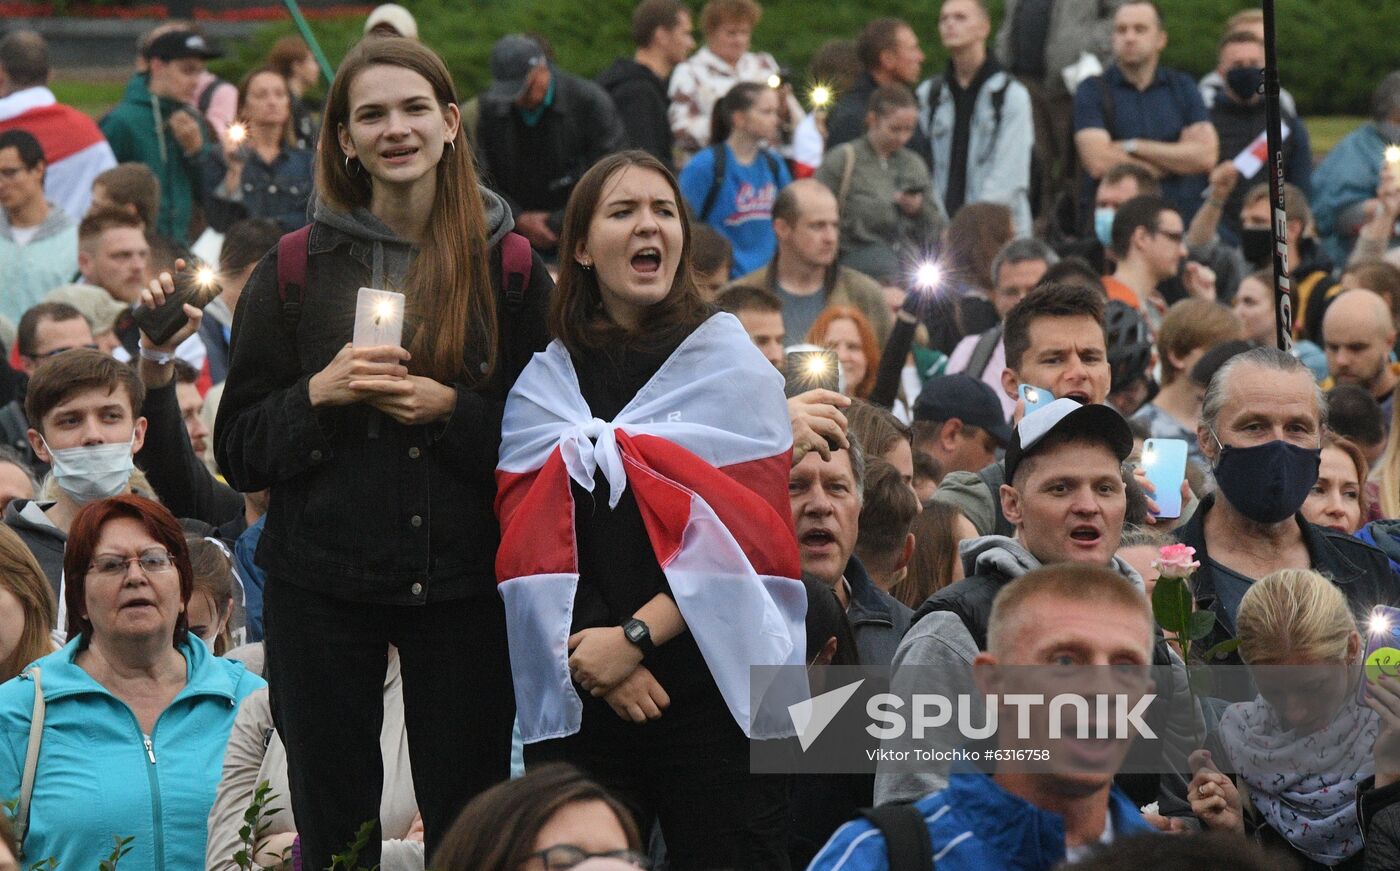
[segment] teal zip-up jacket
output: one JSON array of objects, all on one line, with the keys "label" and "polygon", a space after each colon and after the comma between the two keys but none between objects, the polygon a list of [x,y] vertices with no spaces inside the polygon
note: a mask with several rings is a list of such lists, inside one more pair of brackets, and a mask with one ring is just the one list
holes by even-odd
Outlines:
[{"label": "teal zip-up jacket", "polygon": [[[148,88],[148,75],[136,74],[128,83],[121,102],[98,123],[119,162],[139,162],[149,167],[159,179],[161,196],[155,231],[159,234],[187,244],[194,204],[201,185],[200,152],[188,159],[168,127],[169,116],[177,111],[188,111],[194,117],[199,117],[176,100],[152,95]],[[206,149],[211,147],[212,138],[208,126],[199,118]]]},{"label": "teal zip-up jacket", "polygon": [[[37,661],[47,708],[31,806],[24,867],[54,856],[62,869],[94,869],[113,851],[113,837],[134,838],[120,866],[153,871],[197,871],[204,867],[207,821],[217,789],[227,740],[241,700],[266,683],[235,662],[214,657],[204,643],[193,636],[179,648],[187,663],[187,684],[159,717],[150,735],[145,737],[131,709],[74,663],[79,640]],[[0,686],[0,799],[19,797],[36,687],[28,671]]]}]

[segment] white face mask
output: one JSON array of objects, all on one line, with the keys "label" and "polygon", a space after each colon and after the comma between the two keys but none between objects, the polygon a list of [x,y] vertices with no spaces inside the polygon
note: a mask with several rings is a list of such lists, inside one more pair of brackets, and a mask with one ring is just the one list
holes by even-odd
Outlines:
[{"label": "white face mask", "polygon": [[134,466],[133,453],[135,432],[127,443],[115,443],[54,450],[44,443],[52,458],[52,471],[58,487],[75,502],[83,504],[117,495],[127,488]]}]

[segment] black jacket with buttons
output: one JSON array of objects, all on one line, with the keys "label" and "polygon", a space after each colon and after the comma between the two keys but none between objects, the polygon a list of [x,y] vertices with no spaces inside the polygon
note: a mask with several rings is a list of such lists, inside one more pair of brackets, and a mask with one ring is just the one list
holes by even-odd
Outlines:
[{"label": "black jacket with buttons", "polygon": [[[536,255],[522,306],[511,309],[501,293],[501,255],[498,242],[492,246],[489,270],[497,294],[499,355],[492,379],[479,390],[458,384],[456,410],[445,424],[405,427],[363,403],[313,410],[308,393],[308,383],[352,337],[358,287],[371,284],[375,245],[322,221],[319,212],[309,237],[307,284],[299,317],[289,318],[279,294],[275,248],[258,265],[243,292],[233,323],[230,370],[216,425],[216,457],[229,482],[244,493],[271,487],[271,504],[255,560],[272,575],[338,598],[392,604],[413,604],[481,595],[495,597],[494,561],[499,535],[493,505],[502,413],[508,390],[533,353],[547,345],[545,313],[552,287],[548,273]],[[490,197],[487,215],[497,241],[511,225],[498,198]]]}]

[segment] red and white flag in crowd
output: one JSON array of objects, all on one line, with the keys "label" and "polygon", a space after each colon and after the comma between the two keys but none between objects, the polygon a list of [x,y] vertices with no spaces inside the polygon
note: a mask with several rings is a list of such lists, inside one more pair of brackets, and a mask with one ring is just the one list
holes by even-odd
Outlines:
[{"label": "red and white flag in crowd", "polygon": [[[497,512],[503,530],[495,569],[505,604],[519,722],[525,743],[572,734],[579,729],[583,705],[570,679],[567,648],[578,576],[571,480],[590,493],[601,468],[612,508],[630,485],[657,558],[679,608],[735,720],[753,738],[793,735],[790,722],[750,728],[751,700],[775,692],[796,702],[806,687],[750,687],[750,666],[805,666],[805,594],[786,492],[792,438],[780,375],[759,353],[733,315],[718,313],[692,332],[613,422],[595,419],[581,393],[569,353],[557,340],[535,357],[518,379],[507,402],[498,470]],[[782,681],[801,668],[765,670]]]},{"label": "red and white flag in crowd", "polygon": [[[1241,178],[1248,180],[1253,178],[1265,164],[1268,152],[1267,139],[1267,131],[1264,131],[1234,158],[1233,162]],[[1282,141],[1286,141],[1290,133],[1289,124],[1283,124],[1282,129]]]}]

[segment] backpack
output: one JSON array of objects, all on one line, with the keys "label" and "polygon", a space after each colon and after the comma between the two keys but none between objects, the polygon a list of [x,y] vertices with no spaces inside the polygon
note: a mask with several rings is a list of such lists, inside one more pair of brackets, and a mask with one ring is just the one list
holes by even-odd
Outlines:
[{"label": "backpack", "polygon": [[[930,138],[930,146],[935,115],[940,104],[945,81],[944,75],[931,76],[924,122],[924,127]],[[1005,81],[1001,87],[991,92],[991,103],[994,114],[994,126],[990,142],[995,143],[998,139],[1003,120],[1006,95],[1014,79],[1009,73],[1004,73]],[[929,151],[930,164],[932,162],[932,147]]]},{"label": "backpack", "polygon": [[931,837],[923,816],[913,804],[897,803],[862,809],[859,814],[872,823],[885,840],[889,871],[931,871],[935,868]]},{"label": "backpack", "polygon": [[999,324],[981,333],[974,347],[966,367],[963,371],[970,376],[980,380],[985,372],[988,365],[1003,334],[1003,325]]},{"label": "backpack", "polygon": [[[290,333],[294,333],[298,322],[307,278],[311,224],[280,237],[278,244],[278,294],[282,309],[284,323]],[[519,233],[509,232],[501,241],[501,283],[507,312],[517,312],[523,307],[525,292],[530,282],[533,262],[533,254],[529,241]]]},{"label": "backpack", "polygon": [[[714,158],[714,166],[711,184],[705,195],[698,219],[701,223],[707,223],[710,215],[716,205],[716,201],[727,172],[727,149],[724,143],[718,143],[708,147]],[[761,149],[759,153],[765,161],[776,185],[781,187],[781,181],[777,160],[768,149]]]},{"label": "backpack", "polygon": [[202,118],[206,117],[213,98],[218,88],[224,85],[231,84],[216,75],[213,80],[201,91],[197,98],[197,107]]}]

